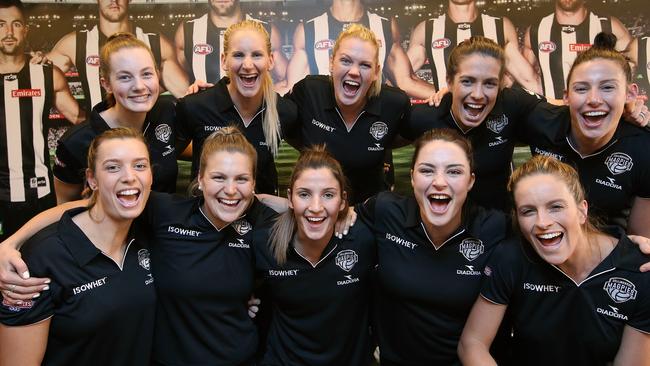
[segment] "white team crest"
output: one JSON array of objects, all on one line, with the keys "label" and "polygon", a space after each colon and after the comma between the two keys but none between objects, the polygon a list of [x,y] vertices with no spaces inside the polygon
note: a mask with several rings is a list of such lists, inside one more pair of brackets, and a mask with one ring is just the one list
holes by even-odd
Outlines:
[{"label": "white team crest", "polygon": [[627,301],[636,299],[637,291],[634,284],[630,281],[624,278],[617,277],[613,277],[608,279],[603,288],[614,302],[618,303],[622,303]]},{"label": "white team crest", "polygon": [[155,135],[158,140],[164,143],[168,143],[169,142],[172,131],[170,126],[166,124],[159,124],[155,129]]},{"label": "white team crest", "polygon": [[358,255],[352,250],[342,250],[336,255],[335,262],[339,267],[347,272],[351,270],[358,261]]},{"label": "white team crest", "polygon": [[5,75],[4,78],[5,81],[13,81],[17,79],[17,76],[14,74],[7,74],[9,75]]},{"label": "white team crest", "polygon": [[616,152],[607,157],[605,164],[610,172],[615,175],[621,174],[631,170],[633,166],[633,162],[630,156],[624,153]]},{"label": "white team crest", "polygon": [[462,241],[459,246],[459,251],[467,260],[472,261],[477,258],[484,253],[484,246],[481,240],[473,238],[467,238]]},{"label": "white team crest", "polygon": [[137,254],[138,256],[138,262],[140,266],[146,270],[150,270],[150,254],[148,250],[146,249],[140,249]]},{"label": "white team crest", "polygon": [[503,115],[502,116],[490,119],[486,122],[486,125],[488,129],[497,134],[498,134],[507,126],[509,121],[508,120],[507,116]]},{"label": "white team crest", "polygon": [[252,225],[247,221],[243,219],[235,220],[232,224],[232,226],[238,234],[243,235],[247,233],[251,230],[252,230]]},{"label": "white team crest", "polygon": [[369,130],[369,133],[377,140],[381,140],[388,132],[388,127],[385,122],[377,121],[372,124]]}]

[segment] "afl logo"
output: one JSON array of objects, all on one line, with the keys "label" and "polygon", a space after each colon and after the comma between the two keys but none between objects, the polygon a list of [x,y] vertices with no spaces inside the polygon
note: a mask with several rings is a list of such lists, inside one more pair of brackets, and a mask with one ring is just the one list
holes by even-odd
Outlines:
[{"label": "afl logo", "polygon": [[329,50],[333,47],[334,43],[335,42],[329,39],[323,39],[325,40],[321,40],[315,43],[314,48],[317,50]]},{"label": "afl logo", "polygon": [[623,153],[617,152],[612,154],[605,160],[605,164],[610,172],[615,175],[621,174],[631,170],[633,166],[633,162],[630,156]]},{"label": "afl logo", "polygon": [[140,266],[146,270],[150,270],[150,254],[148,250],[146,249],[140,249],[137,254],[138,256],[138,262]]},{"label": "afl logo", "polygon": [[433,41],[432,40],[431,47],[434,49],[443,49],[449,47],[451,44],[451,40],[447,38],[441,38]]},{"label": "afl logo", "polygon": [[198,55],[208,55],[212,53],[213,52],[213,48],[211,45],[207,44],[195,44],[193,48],[193,52]]},{"label": "afl logo", "polygon": [[550,41],[546,41],[544,42],[540,42],[538,46],[539,51],[548,53],[552,52],[556,50],[556,45],[554,42]]},{"label": "afl logo", "polygon": [[616,277],[612,277],[605,283],[603,288],[614,302],[618,303],[622,303],[627,301],[636,299],[637,291],[634,284],[628,280],[623,278]]},{"label": "afl logo", "polygon": [[461,242],[459,247],[459,251],[467,260],[472,261],[477,258],[484,253],[484,246],[481,240],[473,238],[467,238]]},{"label": "afl logo", "polygon": [[99,66],[100,63],[98,55],[92,55],[87,57],[86,58],[86,64],[90,66]]},{"label": "afl logo", "polygon": [[369,130],[369,132],[376,140],[380,140],[386,135],[388,131],[388,126],[383,122],[379,121],[372,124]]},{"label": "afl logo", "polygon": [[351,270],[358,261],[358,255],[352,250],[342,250],[336,255],[335,262],[340,268],[347,272]]},{"label": "afl logo", "polygon": [[235,221],[232,224],[232,226],[239,235],[243,235],[247,233],[252,230],[252,225],[244,219],[240,219]]},{"label": "afl logo", "polygon": [[497,134],[499,134],[504,128],[504,127],[508,125],[508,120],[507,116],[503,115],[502,116],[488,120],[486,123],[487,128],[493,132]]},{"label": "afl logo", "polygon": [[165,124],[161,124],[155,128],[155,135],[158,140],[164,143],[168,143],[171,135],[171,128],[169,125]]}]

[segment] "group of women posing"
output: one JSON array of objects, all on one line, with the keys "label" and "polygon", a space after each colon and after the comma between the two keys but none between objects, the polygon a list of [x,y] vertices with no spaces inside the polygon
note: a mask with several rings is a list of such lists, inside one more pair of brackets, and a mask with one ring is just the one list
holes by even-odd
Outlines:
[{"label": "group of women posing", "polygon": [[[180,100],[174,120],[146,139],[146,121],[158,95],[146,80],[157,80],[157,71],[144,52],[122,64],[119,60],[144,47],[128,36],[117,36],[102,53],[104,83],[116,102],[98,115],[110,126],[89,144],[84,168],[91,199],[64,204],[38,216],[0,246],[0,275],[3,300],[0,311],[0,364],[219,365],[368,365],[374,342],[378,343],[382,365],[494,364],[489,348],[504,317],[506,360],[519,364],[650,365],[650,276],[638,270],[649,258],[630,242],[625,231],[649,236],[647,226],[649,158],[640,152],[650,136],[639,128],[620,122],[625,101],[635,97],[627,63],[618,54],[597,45],[579,56],[568,79],[567,107],[551,107],[538,97],[513,90],[498,90],[503,72],[503,52],[487,39],[475,38],[461,44],[451,55],[448,76],[452,93],[437,109],[412,112],[402,91],[381,85],[375,36],[362,26],[351,26],[338,38],[331,61],[332,78],[307,77],[285,98],[273,94],[267,81],[273,62],[266,32],[257,23],[244,21],[226,31],[223,59],[230,76],[216,86]],[[182,144],[192,141],[196,179],[195,197],[183,198],[151,190],[158,178],[159,159],[145,141],[167,137],[171,150],[176,131]],[[303,150],[291,175],[286,211],[278,215],[255,198],[256,183],[268,179],[264,193],[274,193],[278,184],[267,173],[281,137]],[[497,189],[503,201],[508,177],[501,168],[509,164],[515,137],[531,142],[539,155],[522,165],[508,178],[514,216],[522,235],[510,233],[507,215],[500,211],[483,209],[467,197],[479,186]],[[416,139],[411,169],[412,196],[403,197],[381,190],[375,175],[381,173],[384,151],[400,136]],[[590,224],[587,199],[600,206],[618,227],[604,231]],[[256,293],[270,319],[258,328],[247,314],[248,299]],[[335,223],[349,214],[349,200],[360,219],[343,238],[335,235]],[[444,120],[454,122],[447,129],[433,124]],[[224,125],[234,121],[240,129]]]}]

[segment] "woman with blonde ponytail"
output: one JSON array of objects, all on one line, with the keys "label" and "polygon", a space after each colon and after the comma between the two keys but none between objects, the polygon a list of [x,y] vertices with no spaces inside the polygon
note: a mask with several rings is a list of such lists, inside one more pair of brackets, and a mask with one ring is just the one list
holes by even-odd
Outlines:
[{"label": "woman with blonde ponytail", "polygon": [[274,65],[269,35],[261,23],[250,20],[245,20],[229,26],[224,35],[224,49],[221,58],[221,63],[228,74],[214,86],[195,94],[189,95],[179,100],[177,106],[177,120],[181,128],[181,134],[184,139],[193,142],[192,177],[196,177],[201,149],[206,138],[214,131],[230,125],[236,125],[256,149],[258,158],[257,193],[277,194],[277,173],[274,160],[285,131],[295,128],[296,116],[296,107],[292,102],[277,95],[273,90],[273,83],[270,71]]}]

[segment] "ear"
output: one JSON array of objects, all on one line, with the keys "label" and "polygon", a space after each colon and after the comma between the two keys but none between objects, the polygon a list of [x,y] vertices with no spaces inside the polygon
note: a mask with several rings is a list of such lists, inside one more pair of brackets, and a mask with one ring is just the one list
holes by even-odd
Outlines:
[{"label": "ear", "polygon": [[112,93],[112,89],[108,80],[102,76],[101,78],[100,76],[100,83],[102,87],[103,87],[107,94],[110,93]]},{"label": "ear", "polygon": [[637,84],[633,83],[632,83],[627,86],[627,90],[626,101],[627,103],[631,102],[635,102],[639,94],[639,88]]},{"label": "ear", "polygon": [[97,189],[97,182],[94,175],[93,171],[91,169],[87,168],[85,172],[86,180],[87,183],[91,190],[93,190],[93,191]]},{"label": "ear", "polygon": [[578,208],[580,215],[579,220],[580,218],[580,225],[584,225],[588,220],[588,204],[586,200],[584,200],[578,204]]},{"label": "ear", "polygon": [[226,61],[226,55],[225,53],[221,53],[220,59],[221,65],[221,67],[224,71],[228,71],[228,69]]},{"label": "ear", "polygon": [[333,73],[333,67],[334,59],[334,55],[331,55],[329,59],[329,74],[332,75]]},{"label": "ear", "polygon": [[[569,89],[565,89],[563,93],[563,101],[565,105],[568,105],[569,104],[568,95],[568,90]],[[566,87],[568,88],[568,86]]]},{"label": "ear", "polygon": [[269,71],[273,69],[275,65],[274,55],[272,51],[271,54],[269,56],[269,65],[268,69]]},{"label": "ear", "polygon": [[347,197],[347,193],[348,192],[344,191],[342,193],[342,198],[339,209],[339,212],[343,212],[346,206]]},{"label": "ear", "polygon": [[288,208],[292,210],[294,209],[291,198],[291,189],[289,188],[287,188],[288,207]]},{"label": "ear", "polygon": [[470,180],[468,187],[468,191],[472,191],[470,190],[472,189],[475,182],[475,174],[473,173],[471,173]]},{"label": "ear", "polygon": [[414,170],[412,169],[410,169],[410,179],[411,185],[413,188],[414,184],[413,176]]}]

